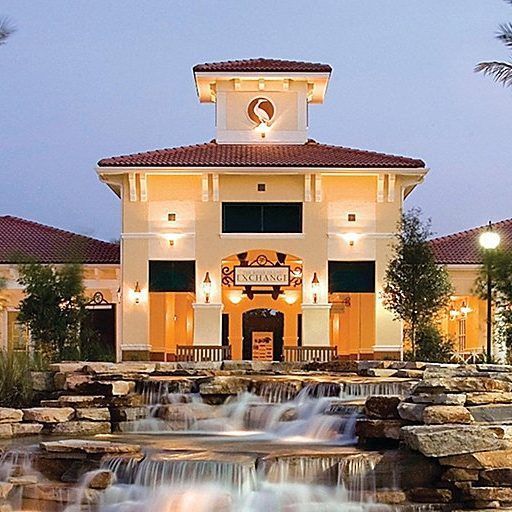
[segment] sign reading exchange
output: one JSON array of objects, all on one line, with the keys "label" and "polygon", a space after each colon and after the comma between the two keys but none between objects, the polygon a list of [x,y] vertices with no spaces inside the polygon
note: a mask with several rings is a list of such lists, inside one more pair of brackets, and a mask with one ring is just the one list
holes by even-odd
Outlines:
[{"label": "sign reading exchange", "polygon": [[235,286],[289,286],[290,278],[290,266],[268,267],[234,266],[234,282]]}]

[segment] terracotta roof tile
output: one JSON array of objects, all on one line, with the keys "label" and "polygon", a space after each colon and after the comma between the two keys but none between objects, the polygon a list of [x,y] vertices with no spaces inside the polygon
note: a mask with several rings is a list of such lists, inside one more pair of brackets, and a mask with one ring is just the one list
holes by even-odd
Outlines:
[{"label": "terracotta roof tile", "polygon": [[0,217],[0,263],[17,263],[25,261],[35,261],[41,263],[60,263],[75,262],[93,264],[117,264],[120,260],[118,244],[103,241],[20,218],[7,215]]},{"label": "terracotta roof tile", "polygon": [[[443,264],[478,264],[482,263],[482,255],[478,239],[480,234],[487,229],[487,225],[479,227],[445,236],[431,240],[431,246],[433,250],[437,261]],[[508,250],[512,250],[512,219],[508,219],[493,224],[493,228],[501,235],[501,242],[500,247]]]},{"label": "terracotta roof tile", "polygon": [[370,168],[422,168],[426,165],[422,160],[380,153],[318,143],[312,140],[304,144],[218,144],[214,141],[197,145],[163,149],[102,159],[97,163],[101,167],[121,167],[125,166],[146,167],[291,167]]},{"label": "terracotta roof tile", "polygon": [[298,61],[261,58],[256,58],[252,59],[235,60],[198,64],[193,67],[194,74],[196,72],[283,72],[330,73],[332,70],[331,66],[327,64]]}]

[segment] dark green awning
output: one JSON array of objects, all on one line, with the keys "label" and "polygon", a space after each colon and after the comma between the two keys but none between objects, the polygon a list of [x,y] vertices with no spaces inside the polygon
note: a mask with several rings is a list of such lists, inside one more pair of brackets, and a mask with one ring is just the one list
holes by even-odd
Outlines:
[{"label": "dark green awning", "polygon": [[187,261],[177,260],[175,261],[149,261],[149,292],[195,292],[195,261]]},{"label": "dark green awning", "polygon": [[329,261],[328,265],[329,279],[329,293],[334,293],[338,292],[345,293],[375,293],[375,261]]}]

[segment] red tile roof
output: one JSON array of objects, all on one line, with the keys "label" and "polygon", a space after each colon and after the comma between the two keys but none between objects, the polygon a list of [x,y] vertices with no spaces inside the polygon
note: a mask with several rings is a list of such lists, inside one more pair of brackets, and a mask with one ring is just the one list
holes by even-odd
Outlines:
[{"label": "red tile roof", "polygon": [[42,263],[59,263],[76,262],[90,264],[118,264],[120,260],[118,244],[103,241],[20,218],[7,215],[0,217],[0,263],[15,263],[31,261]]},{"label": "red tile roof", "polygon": [[[431,240],[431,246],[433,250],[437,261],[443,264],[478,264],[482,263],[482,253],[480,248],[478,239],[480,234],[487,229],[487,225],[479,227],[445,236]],[[512,250],[512,219],[508,219],[493,224],[493,228],[501,235],[501,240],[500,247],[508,250]]]},{"label": "red tile roof", "polygon": [[317,167],[342,168],[422,168],[426,166],[422,160],[330,145],[322,144],[310,140],[304,144],[218,144],[214,141],[197,145],[163,149],[102,159],[97,163],[101,167],[122,167],[126,166],[143,167],[304,167],[313,168]]},{"label": "red tile roof", "polygon": [[330,73],[332,70],[331,66],[327,64],[298,61],[261,58],[254,58],[255,59],[234,60],[218,62],[198,64],[193,67],[194,73],[199,72],[281,72]]}]

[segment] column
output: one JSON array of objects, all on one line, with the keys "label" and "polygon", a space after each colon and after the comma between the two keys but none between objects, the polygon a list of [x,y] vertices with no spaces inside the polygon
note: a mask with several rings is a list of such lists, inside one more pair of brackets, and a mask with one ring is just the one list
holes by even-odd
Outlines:
[{"label": "column", "polygon": [[302,304],[302,323],[303,327],[302,338],[302,342],[303,346],[329,346],[330,344],[329,336],[330,332],[330,314],[331,304]]},{"label": "column", "polygon": [[209,345],[218,346],[222,345],[222,315],[223,305],[219,303],[193,303],[194,313],[194,337],[193,341],[194,345]]}]

